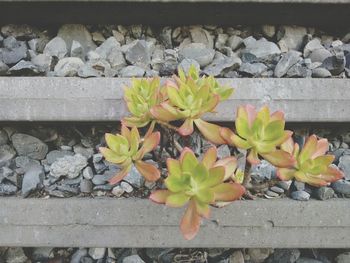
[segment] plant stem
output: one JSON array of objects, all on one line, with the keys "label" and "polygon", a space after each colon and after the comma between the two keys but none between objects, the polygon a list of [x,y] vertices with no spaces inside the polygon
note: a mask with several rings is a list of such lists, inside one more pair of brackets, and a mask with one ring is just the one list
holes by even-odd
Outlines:
[{"label": "plant stem", "polygon": [[251,177],[250,170],[251,170],[251,166],[250,162],[246,161],[246,163],[244,173],[244,177],[242,185],[245,187],[247,187],[247,185],[250,181]]},{"label": "plant stem", "polygon": [[177,127],[166,122],[161,121],[157,120],[157,123],[161,126],[174,131],[177,132],[178,128]]}]

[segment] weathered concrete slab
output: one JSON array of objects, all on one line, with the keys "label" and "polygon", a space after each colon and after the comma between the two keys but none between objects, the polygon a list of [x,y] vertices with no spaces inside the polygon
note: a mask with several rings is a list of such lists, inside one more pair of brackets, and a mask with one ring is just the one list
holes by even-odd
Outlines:
[{"label": "weathered concrete slab", "polygon": [[350,202],[346,200],[315,201],[301,202],[290,200],[279,200],[237,201],[222,209],[213,209],[211,219],[204,222],[197,237],[191,241],[185,241],[181,236],[178,226],[184,209],[173,209],[154,204],[148,200],[132,199],[117,200],[113,199],[35,199],[0,198],[0,246],[18,246],[97,247],[236,247],[264,247],[347,248],[350,243]]},{"label": "weathered concrete slab", "polygon": [[[294,24],[333,28],[335,25],[338,31],[342,27],[347,33],[348,19],[350,15],[349,0],[221,0],[100,0],[74,0],[70,1],[62,0],[0,0],[0,7],[1,13],[0,24],[10,23],[43,24],[53,24],[74,23],[97,24],[138,24],[167,25],[209,24],[232,25],[241,24],[245,25],[278,24]],[[178,18],[181,13],[181,19]]]},{"label": "weathered concrete slab", "polygon": [[[0,78],[0,121],[118,121],[128,113],[123,100],[123,86],[130,84],[130,79],[110,78],[96,78],[92,79],[66,78],[22,77],[14,78]],[[235,87],[235,92],[231,98],[219,105],[217,114],[209,114],[205,118],[212,121],[234,121],[236,106],[248,103],[258,106],[269,104],[273,110],[279,109],[285,111],[287,121],[294,122],[350,122],[350,80],[344,79],[221,79],[222,82]]]}]

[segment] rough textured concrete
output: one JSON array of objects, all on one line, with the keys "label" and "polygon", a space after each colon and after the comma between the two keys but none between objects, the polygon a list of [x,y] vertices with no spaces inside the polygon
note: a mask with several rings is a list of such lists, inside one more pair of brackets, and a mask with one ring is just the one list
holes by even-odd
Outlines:
[{"label": "rough textured concrete", "polygon": [[[0,121],[117,121],[128,113],[123,100],[122,87],[130,83],[130,79],[110,78],[96,78],[92,79],[66,78],[20,77],[14,78],[0,78]],[[350,80],[344,79],[221,79],[221,81],[236,88],[232,98],[218,105],[218,113],[207,115],[206,119],[213,121],[234,121],[236,107],[243,104],[249,103],[259,106],[266,104],[270,105],[273,110],[281,109],[285,112],[287,121],[296,122],[350,122],[350,92],[349,88]]]},{"label": "rough textured concrete", "polygon": [[[0,24],[13,23],[13,16],[17,17],[15,23],[40,24],[44,21],[48,24],[78,23],[93,24],[146,24],[165,25],[212,24],[229,25],[290,24],[331,27],[336,26],[338,31],[342,26],[345,31],[348,24],[348,19],[350,15],[349,0],[221,0],[153,0],[149,1],[141,0],[74,0],[70,1],[58,0],[0,0],[0,7],[1,13]],[[181,19],[178,18],[181,13]]]},{"label": "rough textured concrete", "polygon": [[122,200],[110,199],[52,199],[46,200],[34,199],[0,198],[0,246],[16,246],[99,247],[251,247],[267,247],[346,248],[350,242],[350,203],[345,200],[313,201],[301,202],[290,200],[279,200],[237,201],[222,209],[213,208],[211,220],[205,220],[197,237],[191,241],[184,241],[177,227],[184,209],[173,209],[154,204],[147,200],[126,199]]},{"label": "rough textured concrete", "polygon": [[[350,0],[72,0],[69,2],[127,2],[143,2],[176,3],[202,3],[206,2],[215,3],[255,3],[268,4],[272,3],[295,4],[310,4],[308,3],[317,4],[345,4],[350,3]],[[54,2],[66,2],[66,0],[0,0],[0,2],[49,2],[47,3]]]}]

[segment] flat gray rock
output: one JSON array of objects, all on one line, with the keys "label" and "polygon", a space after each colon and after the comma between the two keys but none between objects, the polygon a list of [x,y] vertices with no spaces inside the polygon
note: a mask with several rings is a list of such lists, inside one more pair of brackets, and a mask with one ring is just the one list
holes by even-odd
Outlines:
[{"label": "flat gray rock", "polygon": [[187,58],[188,59],[192,59],[197,61],[201,67],[204,67],[208,65],[213,61],[215,54],[215,53],[214,49],[208,48],[202,43],[192,43],[180,48],[179,53],[179,59],[182,60]]},{"label": "flat gray rock", "polygon": [[36,160],[40,160],[44,159],[48,151],[48,146],[43,142],[37,138],[34,137],[29,135],[20,133],[15,133],[11,138],[14,147],[19,155],[24,155]]}]

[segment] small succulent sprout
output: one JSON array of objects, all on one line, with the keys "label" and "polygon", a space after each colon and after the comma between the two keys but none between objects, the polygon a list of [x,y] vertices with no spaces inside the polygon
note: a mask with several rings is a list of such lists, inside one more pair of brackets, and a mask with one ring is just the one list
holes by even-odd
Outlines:
[{"label": "small succulent sprout", "polygon": [[[188,240],[193,239],[199,230],[201,218],[203,217],[208,218],[210,214],[210,205],[217,201],[233,201],[240,198],[244,194],[245,190],[243,186],[233,183],[224,183],[225,173],[225,166],[215,166],[216,158],[213,151],[207,155],[203,161],[199,162],[190,148],[185,148],[182,152],[179,160],[169,158],[167,161],[168,176],[165,180],[166,190],[159,190],[152,193],[150,199],[155,202],[165,204],[172,207],[181,207],[188,204],[188,206],[180,224],[180,228],[183,235]],[[210,163],[207,162],[209,159]]]},{"label": "small succulent sprout", "polygon": [[344,177],[343,173],[338,169],[331,165],[334,159],[334,155],[326,155],[329,145],[327,139],[317,139],[316,135],[311,135],[306,141],[304,146],[301,150],[298,144],[293,142],[292,137],[282,144],[281,148],[285,151],[294,156],[296,163],[293,168],[277,168],[277,176],[282,180],[290,180],[294,178],[299,181],[304,182],[317,187],[327,185],[328,183],[336,181]]},{"label": "small succulent sprout", "polygon": [[249,153],[247,159],[251,164],[256,164],[260,163],[259,155],[274,165],[280,167],[289,167],[293,165],[295,161],[290,154],[278,148],[280,145],[291,137],[292,131],[284,130],[285,126],[284,114],[278,110],[270,115],[269,107],[265,106],[258,112],[256,112],[255,107],[251,105],[238,107],[235,124],[237,135],[228,128],[221,128],[220,133],[223,139],[229,144],[239,148],[249,150]]},{"label": "small succulent sprout", "polygon": [[232,95],[233,89],[226,90],[226,88],[220,86],[214,79],[204,78],[199,78],[197,74],[192,67],[192,70],[187,77],[180,69],[179,72],[180,77],[174,77],[175,81],[167,81],[165,86],[166,94],[169,99],[152,108],[151,112],[154,118],[164,122],[168,122],[178,120],[184,120],[184,122],[178,130],[180,135],[187,136],[193,133],[195,124],[205,138],[216,144],[222,144],[226,142],[221,137],[219,132],[220,128],[218,125],[208,123],[200,118],[206,113],[213,112],[220,101]]},{"label": "small succulent sprout", "polygon": [[191,65],[187,73],[187,75],[179,66],[178,71],[178,77],[174,77],[178,84],[182,83],[186,83],[187,77],[191,77],[194,81],[200,85],[203,85],[208,84],[210,88],[210,92],[211,92],[220,96],[220,101],[222,101],[226,100],[231,96],[234,91],[234,89],[228,85],[224,85],[220,84],[214,76],[207,76],[200,77],[199,70],[197,70],[195,66]]},{"label": "small succulent sprout", "polygon": [[202,162],[206,167],[208,169],[215,167],[221,166],[225,168],[225,173],[223,181],[226,181],[230,179],[234,180],[237,167],[237,160],[235,157],[231,156],[223,158],[224,159],[217,160],[217,149],[214,145],[214,147],[209,148],[203,156],[202,161]]},{"label": "small succulent sprout", "polygon": [[153,117],[150,112],[150,109],[161,102],[163,98],[161,91],[160,81],[159,78],[154,78],[152,79],[133,79],[131,87],[125,88],[124,93],[124,98],[126,102],[128,110],[132,115],[128,117],[124,117],[122,121],[126,126],[131,127],[135,126],[138,127],[143,127],[147,125],[153,121]]},{"label": "small succulent sprout", "polygon": [[120,165],[122,169],[118,174],[109,180],[109,184],[115,184],[121,181],[128,173],[134,164],[136,168],[148,181],[155,181],[160,178],[160,172],[156,167],[141,160],[146,153],[150,152],[158,145],[160,138],[160,133],[156,132],[152,133],[144,139],[142,143],[138,130],[135,126],[131,130],[122,124],[121,134],[114,135],[106,132],[105,137],[106,143],[108,147],[99,147],[100,151],[107,161]]}]

